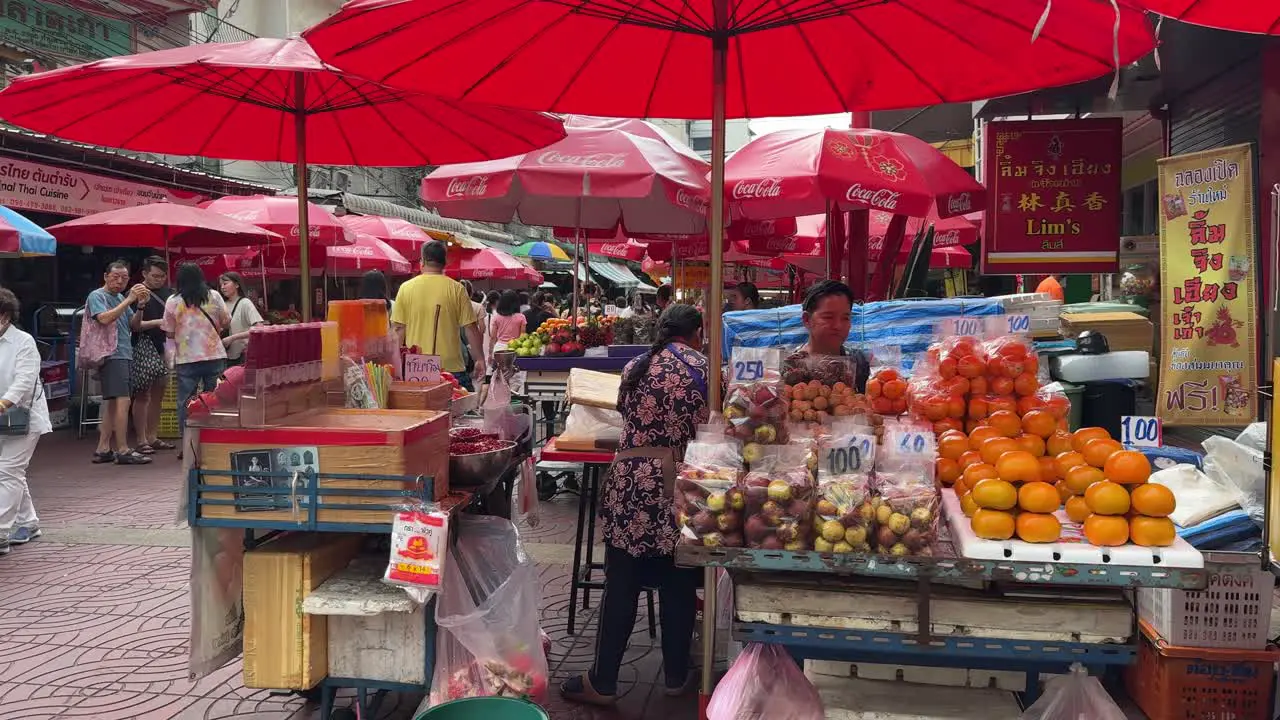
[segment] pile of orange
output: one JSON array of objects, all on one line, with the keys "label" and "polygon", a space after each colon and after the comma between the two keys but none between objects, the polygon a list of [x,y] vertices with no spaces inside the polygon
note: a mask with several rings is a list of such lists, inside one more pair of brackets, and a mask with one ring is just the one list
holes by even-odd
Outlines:
[{"label": "pile of orange", "polygon": [[884,416],[895,416],[904,413],[908,406],[908,384],[905,378],[896,369],[888,368],[883,368],[876,371],[868,380],[866,386],[866,396],[870,400],[871,408],[875,413]]},{"label": "pile of orange", "polygon": [[947,431],[938,440],[937,476],[945,484],[953,487],[977,537],[1004,541],[1015,536],[1027,542],[1055,542],[1060,536],[1061,524],[1054,514],[1065,504],[1069,519],[1083,524],[1084,535],[1093,545],[1114,546],[1131,542],[1146,546],[1165,546],[1174,542],[1174,525],[1168,518],[1176,506],[1173,494],[1164,486],[1147,484],[1152,469],[1144,454],[1125,449],[1102,428],[1083,428],[1073,433],[1060,430],[1055,419],[1046,410],[1032,410],[1020,418],[1007,410],[993,413],[971,432]]}]

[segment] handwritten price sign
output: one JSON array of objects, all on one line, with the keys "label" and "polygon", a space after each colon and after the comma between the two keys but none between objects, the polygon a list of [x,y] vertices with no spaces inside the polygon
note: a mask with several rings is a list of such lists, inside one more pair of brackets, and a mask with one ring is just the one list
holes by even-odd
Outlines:
[{"label": "handwritten price sign", "polygon": [[823,465],[831,476],[868,472],[872,469],[874,458],[875,438],[867,435],[855,435],[839,438],[824,448],[826,457]]},{"label": "handwritten price sign", "polygon": [[1162,423],[1159,418],[1146,416],[1122,416],[1120,425],[1123,445],[1134,447],[1148,447],[1157,448],[1163,446],[1162,429]]},{"label": "handwritten price sign", "polygon": [[406,354],[404,360],[404,378],[406,382],[434,383],[441,381],[441,372],[440,357],[436,355]]}]

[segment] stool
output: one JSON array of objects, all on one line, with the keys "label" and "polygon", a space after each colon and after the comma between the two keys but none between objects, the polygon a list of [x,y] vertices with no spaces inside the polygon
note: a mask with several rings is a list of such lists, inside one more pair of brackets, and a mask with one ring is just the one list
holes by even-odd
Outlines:
[{"label": "stool", "polygon": [[[605,580],[592,580],[592,570],[604,571],[604,562],[593,562],[595,527],[595,519],[598,508],[599,480],[605,466],[588,463],[583,465],[583,481],[579,496],[577,526],[574,549],[574,556],[570,587],[570,601],[567,631],[572,636],[575,632],[578,593],[582,593],[582,610],[589,609],[589,592],[594,589],[605,590]],[[649,619],[649,635],[652,640],[657,636],[654,588],[643,588],[646,594]],[[585,563],[583,556],[584,540],[585,544]]]},{"label": "stool", "polygon": [[[79,370],[77,384],[79,391],[77,438],[82,440],[85,436],[85,428],[89,426],[102,425],[102,400],[101,395],[90,397],[89,392],[89,379],[95,375],[97,371],[85,368]],[[97,418],[91,420],[87,418],[88,407],[91,403],[98,406]]]}]

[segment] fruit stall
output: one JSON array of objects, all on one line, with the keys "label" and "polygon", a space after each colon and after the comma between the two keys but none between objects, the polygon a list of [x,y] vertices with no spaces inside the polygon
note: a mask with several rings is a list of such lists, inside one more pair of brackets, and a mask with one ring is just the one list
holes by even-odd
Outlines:
[{"label": "fruit stall", "polygon": [[[187,479],[184,512],[193,534],[191,672],[205,675],[243,652],[245,687],[295,692],[321,701],[322,718],[353,716],[333,706],[339,688],[355,689],[358,713],[371,717],[385,691],[435,691],[436,702],[460,692],[524,695],[546,684],[545,658],[525,647],[462,648],[442,667],[435,648],[448,641],[436,621],[451,593],[463,593],[462,606],[477,604],[521,572],[508,485],[503,508],[487,501],[498,481],[516,476],[529,453],[529,437],[509,437],[506,419],[465,415],[457,409],[473,398],[429,358],[397,347],[389,336],[385,302],[335,301],[328,304],[328,321],[252,328],[242,368],[233,368],[217,388],[192,400],[185,450]],[[446,565],[456,547],[488,543],[463,569]],[[469,517],[487,512],[491,524],[468,531]],[[498,559],[509,556],[513,563],[495,568]],[[470,681],[480,667],[489,673]]]},{"label": "fruit stall", "polygon": [[[880,679],[944,672],[955,674],[945,684],[1039,693],[1040,673],[1065,673],[1074,662],[1094,671],[1137,663],[1157,635],[1138,626],[1135,595],[1180,608],[1188,590],[1211,589],[1229,575],[1178,535],[1171,518],[1178,504],[1171,488],[1152,481],[1151,450],[1127,446],[1101,426],[1071,428],[1072,403],[1047,366],[1021,321],[1003,314],[964,321],[938,318],[931,339],[912,354],[874,343],[863,348],[870,364],[863,378],[853,358],[748,346],[731,349],[722,414],[700,429],[677,473],[674,501],[680,532],[676,563],[723,572],[719,611],[704,615],[704,663],[714,662],[715,614],[734,642],[781,644],[804,663],[810,680],[828,676]],[[1269,594],[1244,608],[1254,626],[1269,624]]]}]

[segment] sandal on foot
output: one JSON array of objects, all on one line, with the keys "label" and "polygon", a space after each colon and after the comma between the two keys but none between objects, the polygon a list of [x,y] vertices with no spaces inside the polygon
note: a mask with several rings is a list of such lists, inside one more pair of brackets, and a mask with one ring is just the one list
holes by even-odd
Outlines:
[{"label": "sandal on foot", "polygon": [[149,444],[151,447],[157,450],[171,450],[176,449],[176,445],[164,440],[157,440]]},{"label": "sandal on foot", "polygon": [[146,456],[154,455],[156,451],[152,445],[143,443],[135,448],[136,453]]},{"label": "sandal on foot", "polygon": [[148,464],[152,462],[151,458],[133,451],[116,454],[115,463],[118,465],[139,465]]},{"label": "sandal on foot", "polygon": [[91,462],[94,464],[112,463],[116,458],[115,453],[111,451],[99,452],[95,451]]},{"label": "sandal on foot", "polygon": [[609,707],[614,705],[617,699],[616,695],[607,695],[599,693],[592,687],[589,677],[589,673],[584,672],[580,676],[571,678],[562,683],[560,687],[561,696],[570,701],[602,707]]}]

